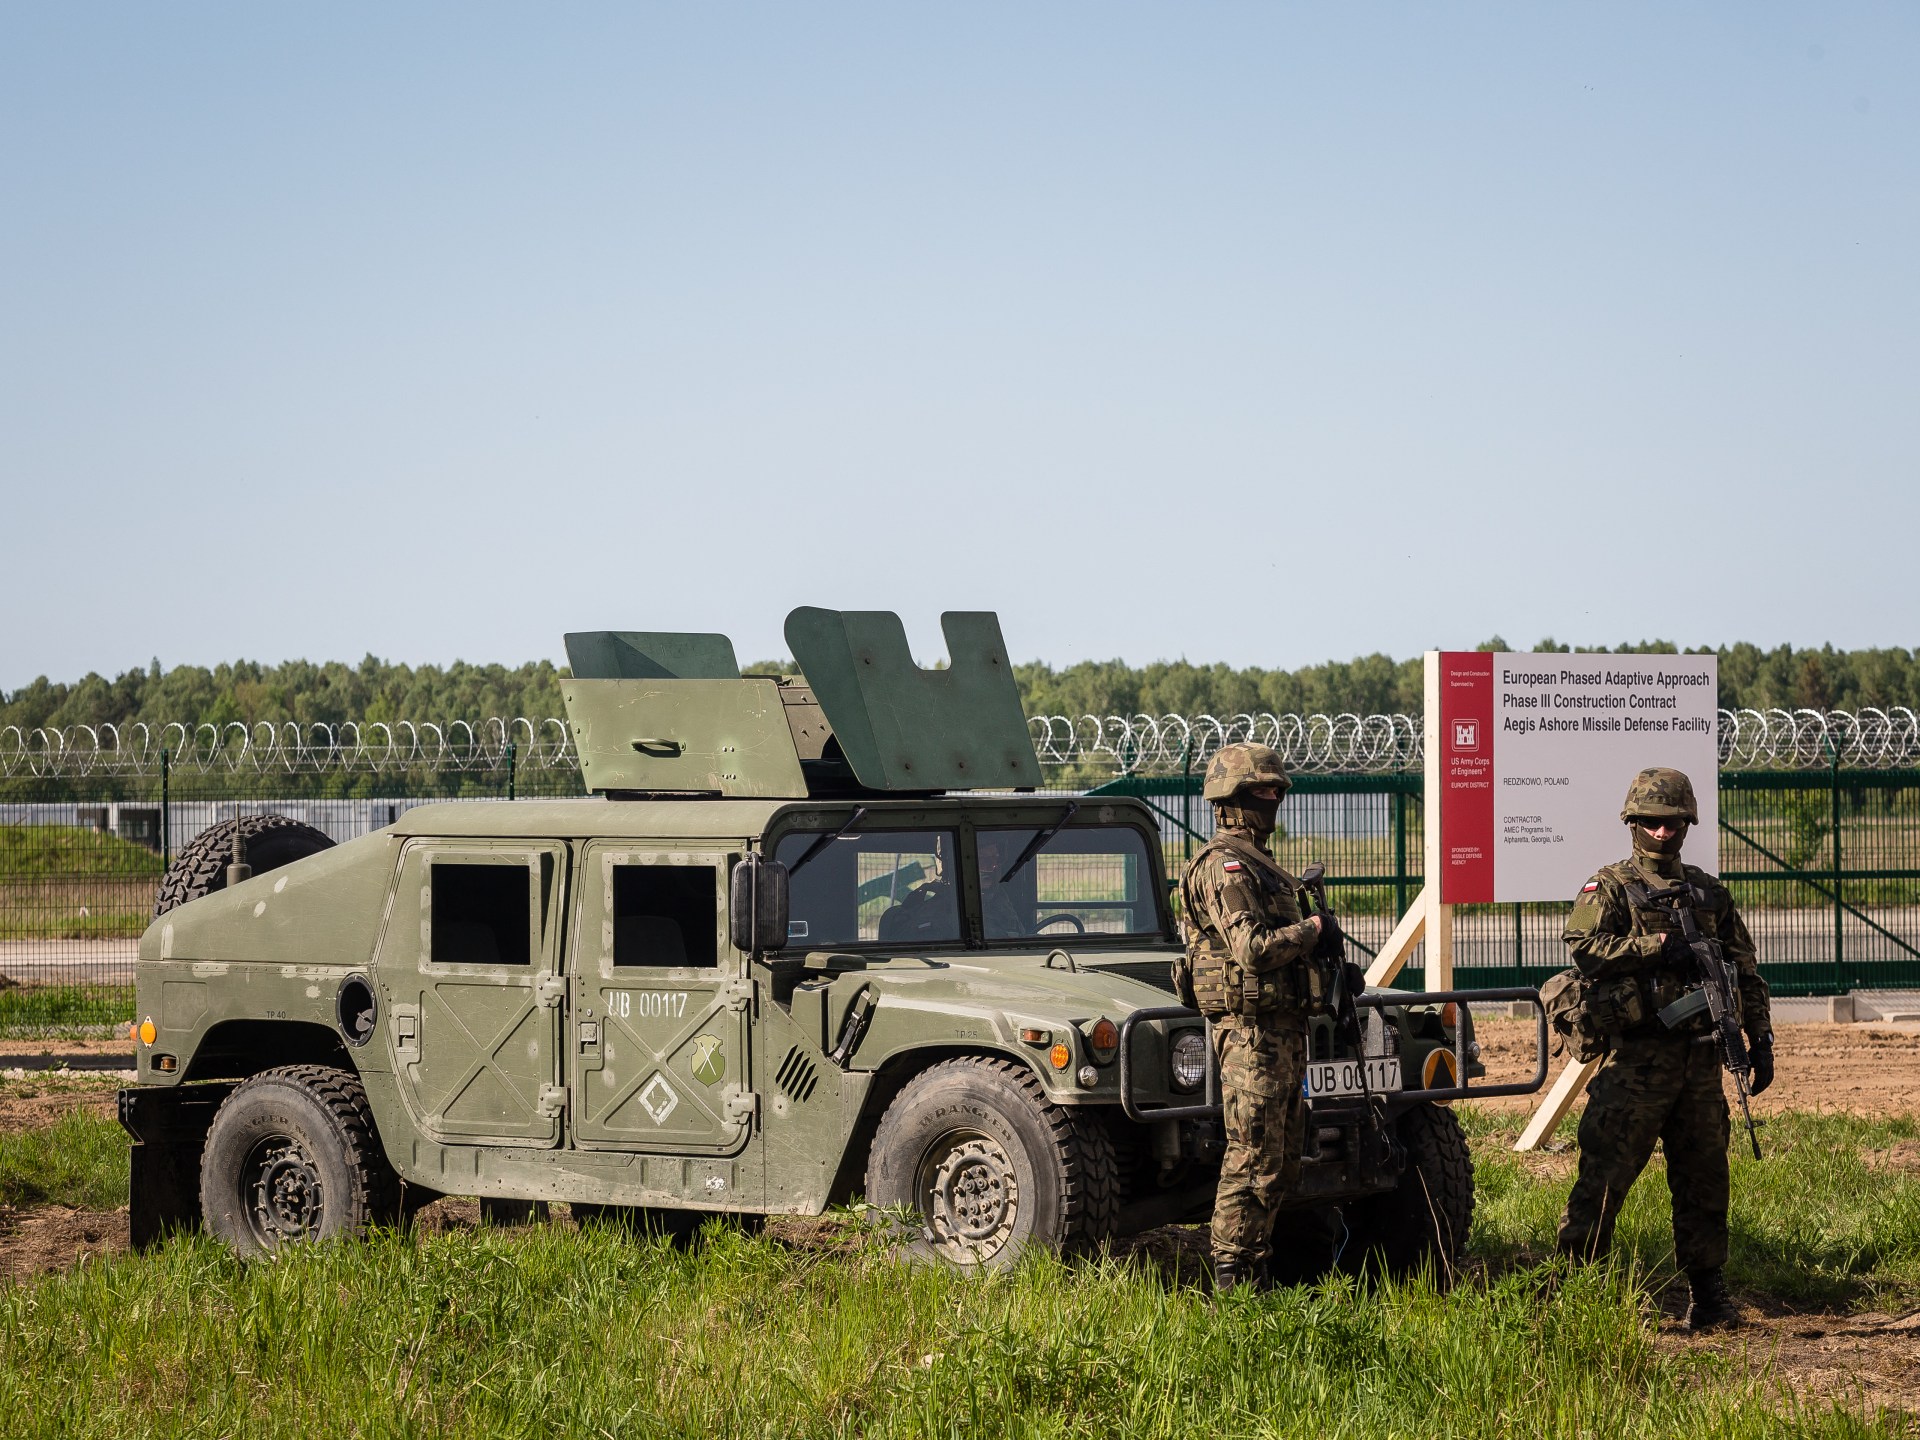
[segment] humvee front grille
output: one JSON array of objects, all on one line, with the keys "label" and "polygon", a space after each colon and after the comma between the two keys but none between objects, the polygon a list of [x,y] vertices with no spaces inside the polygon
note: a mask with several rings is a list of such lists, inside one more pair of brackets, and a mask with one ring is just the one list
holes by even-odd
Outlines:
[{"label": "humvee front grille", "polygon": [[1170,960],[1164,957],[1150,960],[1130,961],[1120,961],[1091,965],[1085,968],[1098,972],[1114,973],[1174,994]]},{"label": "humvee front grille", "polygon": [[796,1046],[789,1051],[776,1073],[775,1080],[780,1090],[796,1103],[804,1102],[811,1096],[818,1084],[818,1075],[812,1061]]}]

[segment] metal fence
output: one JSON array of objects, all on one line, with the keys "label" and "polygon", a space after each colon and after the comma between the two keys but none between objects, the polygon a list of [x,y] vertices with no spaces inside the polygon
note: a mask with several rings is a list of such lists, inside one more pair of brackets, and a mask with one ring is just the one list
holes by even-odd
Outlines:
[{"label": "metal fence", "polygon": [[[166,863],[194,834],[237,810],[289,814],[342,841],[391,823],[403,810],[427,801],[582,795],[578,766],[559,721],[490,721],[479,724],[84,728],[0,733],[0,1029],[124,1021],[134,955]],[[1777,993],[1806,995],[1920,987],[1920,723],[1898,712],[1721,712],[1721,864],[1759,945],[1764,969]],[[1409,716],[1035,717],[1030,723],[1052,790],[1139,794],[1158,810],[1170,862],[1176,863],[1210,832],[1211,810],[1198,796],[1205,758],[1223,742],[1251,737],[1279,746],[1297,773],[1277,851],[1289,869],[1324,862],[1349,931],[1364,948],[1377,948],[1420,888],[1423,821],[1420,728]],[[1456,969],[1463,985],[1536,983],[1562,966],[1564,905],[1462,906],[1455,920]],[[1417,954],[1404,983],[1420,982]]]}]

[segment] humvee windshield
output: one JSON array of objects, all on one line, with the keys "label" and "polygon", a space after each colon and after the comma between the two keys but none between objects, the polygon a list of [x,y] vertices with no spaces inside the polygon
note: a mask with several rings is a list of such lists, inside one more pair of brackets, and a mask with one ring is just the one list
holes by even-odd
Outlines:
[{"label": "humvee windshield", "polygon": [[[962,936],[956,870],[957,834],[949,830],[856,832],[836,838],[791,877],[788,943],[812,948],[898,942],[925,943],[958,942]],[[817,842],[820,832],[795,832],[781,838],[774,857],[791,868]]]},{"label": "humvee windshield", "polygon": [[1068,938],[1075,934],[1157,934],[1160,924],[1143,836],[1131,826],[1068,827],[1051,836],[1023,865],[1007,874],[1040,830],[1032,827],[978,830],[976,836],[984,937],[990,941],[1022,938],[1044,933],[1051,938]]},{"label": "humvee windshield", "polygon": [[[1069,941],[1077,935],[1158,935],[1160,924],[1144,836],[1131,826],[1073,826],[1052,835],[1015,869],[1041,827],[982,828],[976,832],[984,938],[991,942],[1040,938]],[[791,877],[789,944],[806,948],[905,943],[958,943],[962,938],[958,834],[950,830],[856,831],[831,840]],[[778,841],[774,857],[791,868],[822,837],[819,831],[789,832]]]}]

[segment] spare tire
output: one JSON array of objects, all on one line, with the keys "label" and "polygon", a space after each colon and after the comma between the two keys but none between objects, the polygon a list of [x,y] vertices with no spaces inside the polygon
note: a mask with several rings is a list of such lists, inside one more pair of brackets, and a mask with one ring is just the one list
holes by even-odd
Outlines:
[{"label": "spare tire", "polygon": [[232,862],[236,827],[239,831],[241,854],[256,876],[332,847],[335,842],[318,829],[280,814],[253,814],[219,822],[200,833],[178,853],[161,881],[154,910],[155,917],[225,887],[227,866]]}]

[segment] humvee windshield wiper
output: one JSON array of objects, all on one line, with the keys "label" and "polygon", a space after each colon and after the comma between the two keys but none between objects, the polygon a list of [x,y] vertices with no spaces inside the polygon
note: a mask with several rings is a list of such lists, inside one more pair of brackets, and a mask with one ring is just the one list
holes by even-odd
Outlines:
[{"label": "humvee windshield wiper", "polygon": [[1075,815],[1079,807],[1078,801],[1070,802],[1061,818],[1049,827],[1038,832],[1001,876],[998,883],[1007,883],[1024,867],[1037,851],[1055,836]]},{"label": "humvee windshield wiper", "polygon": [[789,877],[795,875],[831,843],[851,833],[867,813],[866,807],[858,807],[847,821],[837,832],[821,834],[789,869]]}]

